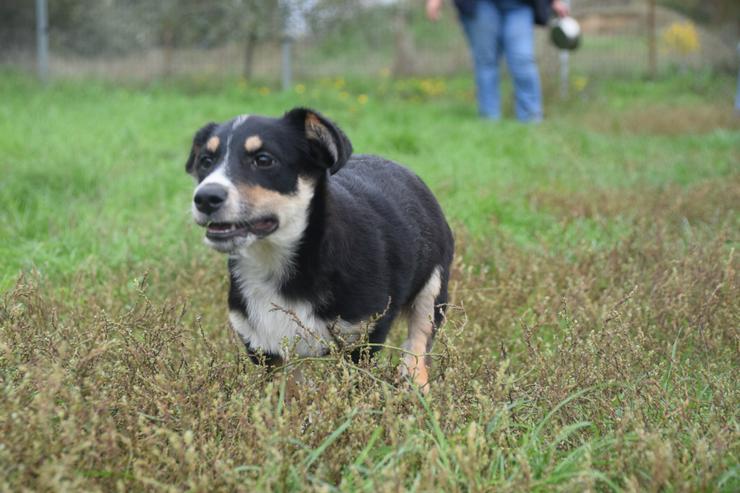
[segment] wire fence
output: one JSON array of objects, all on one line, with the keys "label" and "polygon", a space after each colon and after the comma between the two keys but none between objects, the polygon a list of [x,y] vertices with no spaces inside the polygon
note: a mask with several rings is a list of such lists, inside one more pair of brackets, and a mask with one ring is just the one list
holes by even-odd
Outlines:
[{"label": "wire fence", "polygon": [[[48,31],[48,71],[51,78],[91,78],[150,81],[165,78],[246,78],[275,84],[288,67],[295,81],[338,76],[434,76],[455,74],[469,70],[470,60],[463,34],[452,8],[448,7],[440,23],[430,23],[424,16],[423,1],[385,0],[294,0],[290,1],[262,0],[163,0],[158,2],[135,0],[58,0],[49,4]],[[662,4],[652,9],[650,0],[573,0],[572,13],[582,26],[583,42],[570,58],[570,77],[576,86],[582,78],[653,76],[671,71],[737,70],[736,33],[716,25],[710,26]],[[13,70],[36,71],[38,67],[37,48],[37,6],[26,0],[5,0],[0,8],[0,64]],[[559,54],[550,42],[547,29],[536,30],[539,65],[546,78],[558,78]],[[285,54],[291,55],[289,67],[284,66]]]}]

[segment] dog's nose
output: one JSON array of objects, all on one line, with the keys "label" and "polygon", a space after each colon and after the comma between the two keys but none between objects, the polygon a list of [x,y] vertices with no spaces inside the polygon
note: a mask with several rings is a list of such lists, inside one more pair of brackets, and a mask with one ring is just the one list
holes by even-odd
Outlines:
[{"label": "dog's nose", "polygon": [[226,200],[228,192],[223,186],[213,183],[201,187],[196,193],[193,199],[196,207],[199,211],[205,214],[210,214],[218,210]]}]

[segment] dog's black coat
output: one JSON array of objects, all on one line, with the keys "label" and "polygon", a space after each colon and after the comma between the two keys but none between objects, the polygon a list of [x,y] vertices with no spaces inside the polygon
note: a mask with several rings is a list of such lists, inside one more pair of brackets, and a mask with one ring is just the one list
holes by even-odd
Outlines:
[{"label": "dog's black coat", "polygon": [[[369,337],[370,344],[385,342],[392,322],[404,308],[408,310],[435,270],[439,269],[441,287],[435,301],[435,327],[440,324],[447,298],[447,286],[454,247],[453,237],[439,205],[431,192],[419,177],[406,168],[376,156],[351,155],[352,145],[341,130],[319,114],[310,110],[298,109],[288,113],[281,119],[251,117],[233,134],[242,139],[258,131],[264,148],[278,159],[283,169],[270,173],[257,173],[252,169],[231,172],[233,179],[256,184],[283,194],[295,193],[297,176],[310,177],[315,184],[306,228],[295,251],[292,268],[278,288],[284,299],[308,301],[319,318],[329,320],[342,319],[356,324],[378,314],[384,314],[374,325]],[[198,132],[186,168],[202,182],[209,170],[198,169],[198,161],[203,153],[205,143],[213,134],[225,139],[229,125],[209,124]],[[249,308],[235,276],[236,261],[233,257],[229,262],[231,285],[228,298],[229,308],[249,318]],[[250,356],[255,362],[263,355],[268,363],[278,357],[247,346]]]}]

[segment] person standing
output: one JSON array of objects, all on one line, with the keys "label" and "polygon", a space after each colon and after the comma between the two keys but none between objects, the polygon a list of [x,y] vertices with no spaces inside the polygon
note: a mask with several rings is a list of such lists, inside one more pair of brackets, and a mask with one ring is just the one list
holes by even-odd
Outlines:
[{"label": "person standing", "polygon": [[[471,50],[474,66],[479,113],[484,118],[498,120],[501,116],[499,81],[499,62],[501,55],[505,56],[514,87],[516,118],[523,122],[540,122],[543,116],[540,80],[534,50],[534,24],[546,25],[550,14],[550,7],[560,18],[569,14],[568,4],[561,0],[454,0]],[[433,21],[438,20],[443,0],[426,0],[426,10],[428,18]]]}]

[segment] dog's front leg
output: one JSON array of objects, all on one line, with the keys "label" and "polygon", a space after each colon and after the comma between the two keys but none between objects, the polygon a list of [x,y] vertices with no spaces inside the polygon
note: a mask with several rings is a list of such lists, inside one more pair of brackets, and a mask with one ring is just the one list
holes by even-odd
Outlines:
[{"label": "dog's front leg", "polygon": [[427,352],[431,349],[434,333],[434,313],[436,300],[440,293],[441,287],[440,270],[436,269],[424,287],[417,295],[410,308],[408,315],[408,336],[404,345],[405,353],[399,370],[402,377],[409,376],[425,395],[429,390],[429,379],[427,363]]}]

